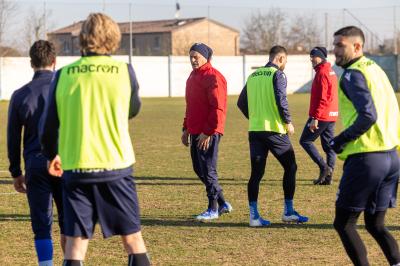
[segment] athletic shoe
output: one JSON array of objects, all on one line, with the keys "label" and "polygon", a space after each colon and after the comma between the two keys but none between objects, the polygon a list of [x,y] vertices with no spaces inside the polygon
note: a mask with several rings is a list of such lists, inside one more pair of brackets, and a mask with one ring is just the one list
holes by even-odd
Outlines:
[{"label": "athletic shoe", "polygon": [[294,211],[290,214],[287,213],[282,215],[282,220],[283,222],[292,223],[290,222],[299,223],[303,223],[308,222],[309,218],[308,217],[299,215],[300,214],[295,211]]},{"label": "athletic shoe", "polygon": [[323,183],[327,177],[332,175],[332,169],[329,167],[326,168],[322,170],[320,170],[320,173],[318,178],[313,181],[314,186],[315,185],[319,185]]},{"label": "athletic shoe", "polygon": [[264,220],[264,219],[260,217],[256,219],[252,219],[250,216],[250,220],[249,225],[251,227],[266,227],[270,225],[271,224],[270,221],[266,220]]},{"label": "athletic shoe", "polygon": [[332,183],[332,176],[327,176],[323,182],[319,183],[319,185],[332,185],[333,181]]},{"label": "athletic shoe", "polygon": [[218,216],[218,211],[214,211],[210,209],[207,209],[207,210],[197,216],[196,217],[197,220],[209,220],[216,219],[220,216]]},{"label": "athletic shoe", "polygon": [[221,216],[221,215],[226,213],[230,213],[233,209],[230,203],[229,202],[225,202],[223,205],[218,208],[218,215]]}]

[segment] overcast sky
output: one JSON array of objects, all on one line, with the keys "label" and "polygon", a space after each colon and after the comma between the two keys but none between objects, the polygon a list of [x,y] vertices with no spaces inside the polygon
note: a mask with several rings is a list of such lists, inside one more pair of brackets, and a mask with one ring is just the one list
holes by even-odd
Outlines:
[{"label": "overcast sky", "polygon": [[[266,13],[272,7],[281,9],[290,19],[298,15],[312,17],[323,32],[326,26],[330,37],[333,31],[345,25],[353,24],[364,27],[364,31],[370,31],[377,35],[382,40],[392,38],[395,27],[400,30],[400,0],[320,0],[316,1],[310,0],[278,0],[273,1],[247,0],[220,0],[216,1],[206,0],[199,1],[191,0],[179,0],[180,8],[180,17],[209,17],[242,31],[247,18],[252,14],[258,12]],[[23,23],[25,17],[33,12],[40,13],[45,9],[51,13],[48,19],[48,26],[50,30],[56,29],[86,18],[89,13],[103,11],[119,22],[129,21],[129,3],[131,3],[131,17],[136,21],[174,18],[176,0],[138,0],[134,1],[118,0],[114,1],[108,0],[66,0],[62,1],[58,0],[37,1],[29,0],[20,1],[14,0],[19,6],[18,14],[14,18],[13,26],[8,34],[9,40]]]}]

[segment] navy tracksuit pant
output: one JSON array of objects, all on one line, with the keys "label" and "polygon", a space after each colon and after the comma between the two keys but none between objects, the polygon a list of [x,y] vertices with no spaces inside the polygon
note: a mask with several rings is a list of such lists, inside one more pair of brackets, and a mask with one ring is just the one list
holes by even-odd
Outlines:
[{"label": "navy tracksuit pant", "polygon": [[282,182],[284,193],[284,200],[293,200],[295,192],[297,167],[294,150],[287,134],[281,134],[273,132],[254,132],[250,131],[248,134],[249,138],[251,165],[251,176],[248,183],[248,199],[250,203],[258,200],[259,189],[259,185],[264,175],[268,153],[271,152],[284,169],[283,182]]},{"label": "navy tracksuit pant", "polygon": [[48,173],[46,168],[41,168],[37,169],[27,169],[26,174],[27,197],[30,208],[31,224],[35,240],[42,239],[51,239],[51,231],[53,220],[53,199],[55,203],[58,211],[58,222],[60,229],[60,233],[64,235],[64,225],[62,201],[62,179],[50,176]]},{"label": "navy tracksuit pant", "polygon": [[[318,121],[318,129],[313,132],[310,131],[309,126],[310,121],[311,123],[311,118],[309,118],[305,126],[300,139],[300,144],[322,171],[327,165],[333,170],[334,168],[336,159],[336,155],[334,151],[330,148],[329,142],[333,139],[334,135],[334,130],[335,122]],[[319,136],[321,139],[321,143],[323,150],[326,154],[327,157],[325,162],[324,158],[320,155],[317,149],[313,143]]]},{"label": "navy tracksuit pant", "polygon": [[213,202],[217,201],[220,206],[225,203],[222,192],[222,188],[218,181],[217,166],[218,150],[218,146],[220,141],[221,135],[219,134],[215,134],[211,136],[209,148],[206,150],[202,150],[197,147],[198,141],[197,139],[199,135],[190,135],[190,148],[193,167],[194,171],[202,182],[206,186],[207,196],[209,200],[209,208],[211,207],[215,208],[215,206],[211,206]]}]

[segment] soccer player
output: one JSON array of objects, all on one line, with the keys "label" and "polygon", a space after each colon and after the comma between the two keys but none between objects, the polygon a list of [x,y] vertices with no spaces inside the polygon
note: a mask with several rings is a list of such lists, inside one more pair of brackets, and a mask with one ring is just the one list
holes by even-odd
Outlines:
[{"label": "soccer player", "polygon": [[[337,78],[329,62],[326,61],[327,51],[325,47],[314,47],[310,53],[310,59],[313,67],[316,73],[312,84],[309,111],[309,118],[305,126],[302,134],[300,138],[300,144],[318,166],[320,170],[319,177],[312,182],[316,185],[330,185],[332,182],[332,174],[337,156],[328,143],[334,138],[334,129],[338,114],[337,83]],[[319,153],[313,143],[320,136],[322,147],[326,155],[326,161]]]},{"label": "soccer player", "polygon": [[248,184],[248,195],[250,214],[250,227],[261,227],[270,225],[270,221],[263,219],[259,214],[257,205],[260,182],[264,174],[267,158],[269,151],[276,157],[284,169],[283,183],[284,197],[284,211],[282,217],[283,222],[294,222],[303,223],[308,221],[308,217],[299,215],[295,210],[293,205],[293,201],[295,190],[296,174],[297,168],[294,151],[288,135],[294,133],[294,128],[291,122],[291,117],[289,112],[286,91],[287,82],[286,77],[283,71],[287,62],[287,52],[285,48],[277,45],[271,48],[269,54],[269,61],[265,66],[258,69],[249,76],[248,80],[239,97],[237,104],[244,116],[249,119],[249,136],[251,167],[251,175]]},{"label": "soccer player", "polygon": [[207,209],[195,218],[199,220],[209,220],[216,219],[224,213],[228,213],[232,211],[232,206],[224,198],[222,189],[218,181],[217,167],[218,147],[221,138],[224,132],[226,113],[227,89],[226,81],[223,75],[211,65],[212,49],[203,43],[195,43],[190,49],[189,54],[191,64],[193,69],[186,83],[186,109],[181,140],[185,146],[190,146],[190,150],[193,168],[198,177],[204,184],[206,188],[208,200],[208,205]]},{"label": "soccer player", "polygon": [[[49,175],[47,171],[47,159],[41,154],[41,150],[38,133],[38,124],[48,98],[49,88],[53,75],[56,59],[56,54],[54,45],[47,41],[39,40],[32,45],[29,52],[31,65],[34,71],[34,75],[32,81],[15,91],[12,96],[9,107],[7,133],[8,155],[10,163],[9,169],[14,181],[14,187],[16,191],[27,194],[30,211],[31,223],[34,236],[34,240],[39,266],[49,265],[53,265],[53,246],[51,233],[53,220],[53,199],[57,207],[58,217],[58,222],[61,234],[61,246],[64,251],[65,242],[63,220],[61,179],[57,177]],[[22,172],[20,163],[21,157],[21,135],[23,129],[23,155],[25,163],[25,176]]]},{"label": "soccer player", "polygon": [[334,52],[337,65],[341,66],[344,70],[339,83],[339,104],[344,130],[331,141],[331,146],[338,155],[339,159],[345,160],[341,179],[337,195],[334,227],[338,233],[348,255],[355,265],[369,265],[366,248],[356,229],[356,224],[360,214],[364,212],[365,226],[367,230],[378,243],[390,265],[400,265],[400,259],[399,246],[384,224],[387,208],[394,207],[399,179],[399,158],[396,150],[400,143],[400,115],[398,103],[392,87],[384,71],[373,61],[363,55],[363,47],[365,40],[362,30],[354,26],[349,26],[340,29],[334,33]]},{"label": "soccer player", "polygon": [[89,240],[92,236],[96,222],[100,223],[104,238],[120,234],[128,257],[128,265],[150,265],[145,245],[141,233],[139,207],[135,185],[132,175],[132,167],[135,159],[128,128],[128,118],[133,118],[140,110],[140,101],[138,95],[138,84],[132,66],[111,58],[110,54],[118,48],[121,37],[118,25],[109,17],[101,13],[93,13],[83,22],[79,38],[82,56],[78,61],[64,67],[57,72],[51,88],[41,130],[41,138],[44,154],[50,161],[49,172],[63,177],[66,247],[63,265],[82,265],[87,249]]}]

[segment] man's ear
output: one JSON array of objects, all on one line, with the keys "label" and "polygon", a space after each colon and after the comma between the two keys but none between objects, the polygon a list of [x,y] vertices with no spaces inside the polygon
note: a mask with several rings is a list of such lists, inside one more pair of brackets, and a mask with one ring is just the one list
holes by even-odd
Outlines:
[{"label": "man's ear", "polygon": [[56,69],[56,59],[55,57],[52,63],[53,71]]},{"label": "man's ear", "polygon": [[358,53],[362,51],[363,47],[362,48],[362,43],[360,42],[355,42],[354,45],[355,52]]},{"label": "man's ear", "polygon": [[279,55],[278,61],[280,61],[278,62],[282,64],[284,60],[284,56],[283,55]]}]

